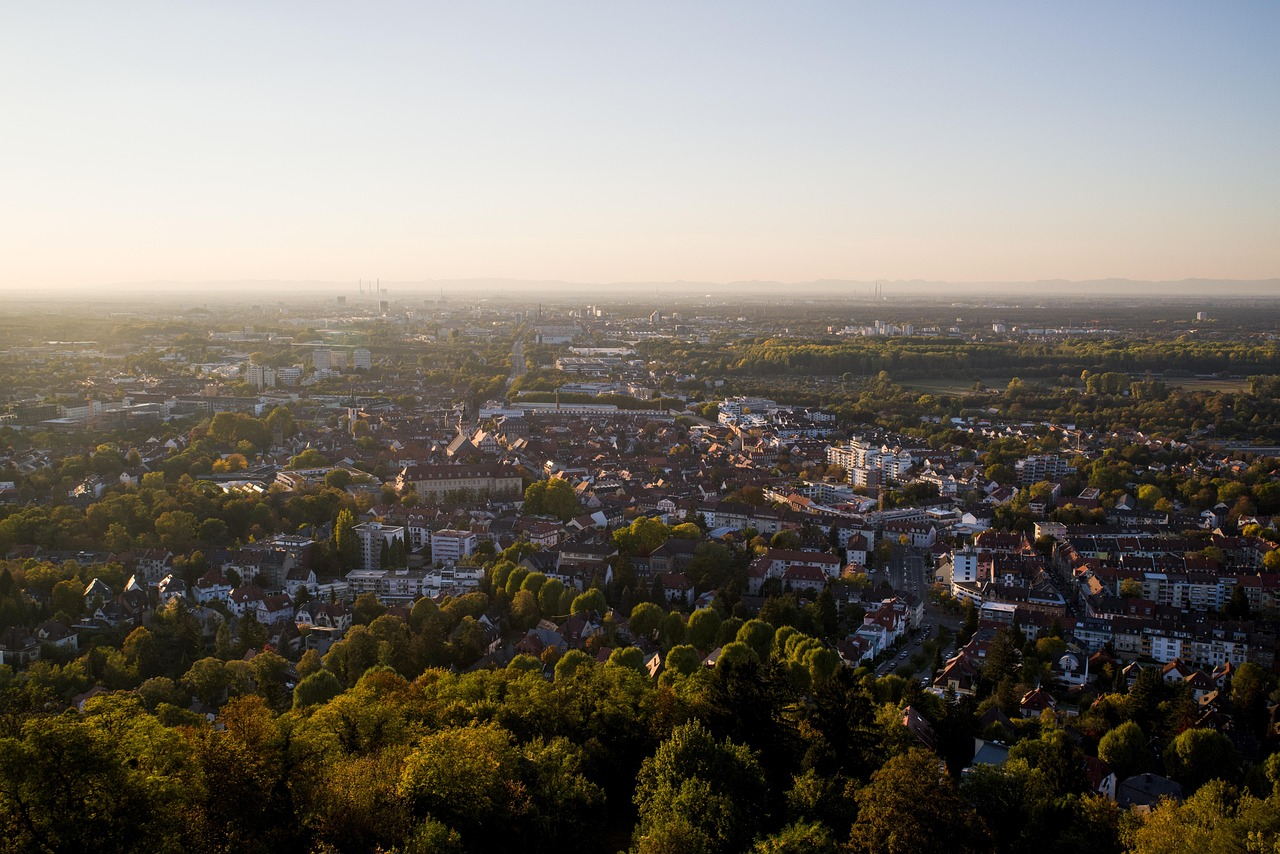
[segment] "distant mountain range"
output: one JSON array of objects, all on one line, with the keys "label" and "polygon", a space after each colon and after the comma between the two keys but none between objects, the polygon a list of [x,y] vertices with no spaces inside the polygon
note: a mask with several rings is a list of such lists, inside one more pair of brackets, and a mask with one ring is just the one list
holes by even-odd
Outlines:
[{"label": "distant mountain range", "polygon": [[[945,297],[1003,296],[1007,297],[1121,299],[1280,298],[1280,278],[1249,280],[1186,279],[1177,281],[1141,281],[1128,279],[1011,281],[1003,282],[956,282],[912,280],[857,281],[853,280],[700,282],[694,281],[579,282],[478,278],[380,282],[386,299],[445,297],[451,299],[509,296],[519,298],[585,297],[592,301],[623,297],[635,299],[647,296],[697,298],[774,297],[833,299],[843,297],[863,299],[878,295],[887,300]],[[371,284],[339,281],[239,280],[235,281],[119,283],[78,292],[126,298],[132,295],[162,296],[166,293],[185,300],[198,291],[203,298],[219,302],[219,297],[263,301],[304,296],[331,297],[344,294],[353,299],[378,299]]]}]

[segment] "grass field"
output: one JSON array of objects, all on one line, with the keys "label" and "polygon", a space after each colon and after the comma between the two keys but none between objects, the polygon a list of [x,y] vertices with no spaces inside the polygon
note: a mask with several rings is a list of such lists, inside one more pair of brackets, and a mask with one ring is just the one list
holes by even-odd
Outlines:
[{"label": "grass field", "polygon": [[1238,392],[1248,390],[1248,381],[1243,378],[1187,377],[1174,377],[1170,378],[1163,378],[1166,385],[1171,388],[1180,387],[1188,391],[1209,391]]},{"label": "grass field", "polygon": [[[903,380],[900,385],[927,394],[942,395],[940,394],[961,395],[973,392],[974,380],[951,378],[926,378],[915,380]],[[984,377],[982,381],[987,389],[1002,390],[1006,388],[1012,376],[1002,377]]]},{"label": "grass field", "polygon": [[[1163,380],[1169,388],[1182,388],[1188,391],[1208,391],[1239,392],[1248,390],[1248,381],[1243,378],[1189,377],[1155,377]],[[923,394],[935,394],[964,395],[973,391],[973,381],[959,378],[925,378],[914,380],[904,380],[900,383],[905,387],[918,391]],[[1002,376],[984,377],[982,381],[988,390],[1005,390],[1012,376]],[[1028,385],[1035,384],[1037,379],[1025,379]],[[1143,379],[1139,375],[1134,379]]]}]

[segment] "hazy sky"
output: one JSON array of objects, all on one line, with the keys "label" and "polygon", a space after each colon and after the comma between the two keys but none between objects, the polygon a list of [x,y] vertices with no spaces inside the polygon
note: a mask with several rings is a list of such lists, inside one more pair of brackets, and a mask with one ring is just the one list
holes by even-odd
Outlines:
[{"label": "hazy sky", "polygon": [[983,281],[1050,278],[1262,278],[1280,275],[1280,2],[823,2],[369,2],[236,0],[41,2],[0,4],[0,289],[160,280],[516,277],[579,281],[873,278]]}]

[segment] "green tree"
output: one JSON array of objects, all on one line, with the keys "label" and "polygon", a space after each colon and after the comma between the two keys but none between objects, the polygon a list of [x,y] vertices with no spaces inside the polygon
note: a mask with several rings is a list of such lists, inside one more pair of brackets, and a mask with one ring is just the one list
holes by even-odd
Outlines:
[{"label": "green tree", "polygon": [[613,535],[613,539],[621,554],[626,556],[647,555],[671,538],[671,529],[658,517],[641,517],[633,520],[628,527],[616,530]]},{"label": "green tree", "polygon": [[[849,841],[851,851],[872,854],[896,854],[977,852],[989,849],[988,835],[983,821],[960,796],[954,784],[940,768],[937,756],[918,747],[893,757],[871,776],[870,783],[857,792],[858,816]],[[939,828],[947,828],[947,833],[939,833]]]},{"label": "green tree", "polygon": [[615,649],[610,653],[607,663],[612,666],[626,667],[641,673],[647,673],[643,653],[636,647],[624,647]]},{"label": "green tree", "polygon": [[344,509],[339,512],[333,527],[333,551],[344,569],[354,569],[359,565],[359,539],[354,530],[356,524],[354,516],[349,509]]},{"label": "green tree", "polygon": [[571,484],[562,478],[554,477],[544,481],[535,481],[525,491],[525,512],[532,515],[551,515],[566,523],[582,513],[582,506]]},{"label": "green tree", "polygon": [[353,622],[359,625],[368,625],[387,612],[387,609],[372,592],[358,595],[352,605],[352,616]]},{"label": "green tree", "polygon": [[[134,722],[123,716],[115,734],[97,721],[75,716],[54,716],[29,720],[22,728],[20,737],[0,739],[0,824],[4,829],[4,849],[11,851],[67,851],[128,852],[140,850],[181,850],[181,828],[172,827],[163,817],[165,790],[195,783],[175,777],[182,767],[181,747],[163,735],[163,730],[135,701]],[[157,746],[175,751],[171,761],[162,763],[152,750],[134,752],[132,746],[144,727],[155,736]]]},{"label": "green tree", "polygon": [[1217,779],[1233,782],[1238,774],[1238,756],[1230,739],[1224,734],[1208,729],[1188,729],[1177,736],[1165,751],[1164,760],[1168,775],[1183,785],[1185,792],[1194,792],[1209,781]]},{"label": "green tree", "polygon": [[313,706],[323,705],[343,692],[344,687],[337,677],[327,670],[321,669],[311,674],[300,681],[294,689],[293,698],[294,708],[301,709]]},{"label": "green tree", "polygon": [[668,652],[664,662],[666,669],[682,675],[689,675],[696,672],[701,666],[702,660],[701,654],[691,645],[683,644],[672,647]]},{"label": "green tree", "polygon": [[1098,744],[1098,757],[1112,768],[1120,781],[1149,769],[1153,759],[1145,734],[1140,726],[1134,721],[1127,721],[1103,735]]},{"label": "green tree", "polygon": [[700,650],[710,651],[714,646],[722,620],[719,613],[710,608],[703,608],[694,612],[688,620],[686,636],[690,644]]},{"label": "green tree", "polygon": [[666,612],[657,605],[651,602],[643,602],[636,605],[632,610],[629,620],[630,629],[634,637],[639,638],[652,639],[666,619]]},{"label": "green tree", "polygon": [[181,678],[180,683],[206,705],[216,709],[226,699],[229,687],[229,681],[224,662],[217,658],[209,657],[195,661]]},{"label": "green tree", "polygon": [[827,828],[819,822],[790,824],[778,833],[759,839],[751,850],[752,854],[838,854],[839,849]]},{"label": "green tree", "polygon": [[57,582],[52,589],[51,598],[51,606],[55,614],[61,613],[72,619],[78,618],[84,610],[83,586],[80,582],[67,579]]},{"label": "green tree", "polygon": [[570,610],[571,615],[593,611],[602,614],[606,611],[607,605],[603,592],[596,588],[592,588],[574,598]]},{"label": "green tree", "polygon": [[590,667],[593,661],[591,657],[580,650],[569,650],[556,662],[554,670],[555,681],[559,682],[571,679],[582,667]]},{"label": "green tree", "polygon": [[652,756],[644,760],[639,771],[634,799],[640,815],[634,833],[634,850],[639,853],[667,851],[740,852],[755,835],[765,803],[766,789],[763,772],[754,754],[747,747],[717,739],[697,720],[677,727]]},{"label": "green tree", "polygon": [[557,616],[562,617],[567,616],[567,612],[560,610],[560,602],[566,591],[565,585],[559,579],[550,579],[539,589],[537,594],[540,613],[547,617]]},{"label": "green tree", "polygon": [[196,541],[197,527],[197,520],[195,515],[187,511],[173,510],[161,514],[155,519],[154,526],[157,537],[162,547],[175,553],[184,553],[190,550]]},{"label": "green tree", "polygon": [[739,629],[736,636],[736,640],[747,645],[755,654],[760,661],[767,661],[771,655],[775,631],[773,626],[768,623],[758,619],[753,619],[744,623]]}]

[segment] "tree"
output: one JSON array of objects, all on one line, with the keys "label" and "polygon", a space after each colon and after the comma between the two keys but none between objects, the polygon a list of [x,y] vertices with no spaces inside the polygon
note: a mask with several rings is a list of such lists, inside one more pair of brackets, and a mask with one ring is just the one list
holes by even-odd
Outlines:
[{"label": "tree", "polygon": [[593,611],[602,614],[606,611],[607,605],[603,592],[596,588],[592,588],[574,598],[570,610],[571,615]]},{"label": "tree", "polygon": [[359,539],[354,530],[356,524],[354,516],[350,510],[344,508],[339,512],[333,528],[333,550],[344,569],[356,568],[359,562],[358,554],[359,550]]},{"label": "tree", "polygon": [[621,554],[626,556],[647,555],[671,538],[671,529],[658,517],[645,517],[641,516],[633,520],[628,527],[619,529],[613,533],[613,539]]},{"label": "tree", "polygon": [[155,519],[154,526],[157,537],[162,547],[175,553],[184,553],[190,550],[196,539],[197,520],[194,514],[180,510],[173,510],[161,514]]},{"label": "tree", "polygon": [[685,675],[689,675],[697,671],[702,663],[702,656],[692,645],[683,644],[672,647],[668,652],[664,661],[666,670]]},{"label": "tree", "polygon": [[533,593],[527,590],[521,589],[515,594],[511,604],[511,622],[513,627],[520,630],[527,630],[537,625],[540,615],[537,604],[537,599]]},{"label": "tree", "polygon": [[[909,752],[892,757],[856,795],[859,810],[849,843],[851,851],[872,854],[914,854],[918,852],[945,854],[952,852],[978,852],[988,849],[988,834],[981,818],[960,796],[953,782],[940,770],[938,758],[933,753],[913,747]],[[947,833],[939,833],[939,828],[947,828]]]},{"label": "tree", "polygon": [[735,639],[752,649],[760,661],[767,661],[772,651],[775,629],[770,624],[759,619],[753,619],[744,623],[739,629]]},{"label": "tree", "polygon": [[580,650],[569,650],[556,662],[554,670],[555,681],[559,682],[570,679],[581,668],[592,664],[592,658]]},{"label": "tree", "polygon": [[791,824],[778,833],[759,839],[751,850],[752,854],[837,854],[839,849],[827,828],[819,822]]},{"label": "tree", "polygon": [[291,458],[288,468],[293,469],[315,469],[325,467],[329,465],[328,459],[316,449],[307,449],[296,455]]},{"label": "tree", "polygon": [[185,847],[175,839],[164,840],[161,795],[169,787],[181,787],[190,782],[175,778],[183,762],[180,747],[168,738],[157,738],[159,743],[176,751],[172,761],[152,764],[157,757],[146,754],[131,756],[127,744],[142,736],[143,728],[163,732],[163,728],[143,710],[135,698],[134,723],[121,720],[122,731],[114,735],[95,721],[77,716],[54,716],[30,720],[23,726],[20,738],[0,739],[0,824],[5,830],[3,848],[13,851],[78,851],[123,852],[142,850],[162,850]]},{"label": "tree", "polygon": [[554,477],[544,481],[535,481],[525,491],[525,512],[532,515],[551,515],[566,523],[582,512],[582,506],[571,484],[562,478]]},{"label": "tree", "polygon": [[1163,756],[1168,775],[1183,785],[1185,792],[1193,792],[1209,781],[1216,779],[1232,782],[1238,774],[1238,756],[1230,739],[1224,734],[1208,729],[1188,729],[1179,734],[1171,743]]},{"label": "tree", "polygon": [[121,648],[124,659],[140,681],[159,675],[159,657],[154,637],[150,631],[144,627],[138,627],[131,632],[125,640]]},{"label": "tree", "polygon": [[415,815],[430,816],[459,831],[469,847],[484,851],[509,828],[509,822],[521,809],[523,799],[513,799],[509,784],[516,776],[519,757],[508,732],[493,723],[476,727],[451,727],[427,735],[407,758],[400,778],[399,793],[408,800]]},{"label": "tree", "polygon": [[636,852],[676,851],[734,852],[741,851],[755,835],[765,803],[766,787],[760,763],[748,747],[717,739],[697,720],[675,728],[653,755],[643,761],[638,777],[634,799],[640,815],[634,832]]},{"label": "tree", "polygon": [[686,637],[691,645],[700,650],[709,651],[713,648],[721,623],[721,616],[711,608],[704,608],[696,611],[691,615],[688,621]]},{"label": "tree", "polygon": [[661,629],[661,641],[664,647],[669,648],[673,647],[684,642],[686,633],[686,621],[683,615],[677,611],[672,611],[666,616]]},{"label": "tree", "polygon": [[638,647],[625,647],[612,650],[606,664],[613,666],[627,667],[642,673],[646,673],[644,655]]},{"label": "tree", "polygon": [[1140,726],[1134,721],[1127,721],[1103,735],[1098,744],[1098,758],[1107,763],[1116,774],[1117,779],[1122,780],[1146,770],[1150,767],[1153,758],[1147,743],[1147,737]]},{"label": "tree", "polygon": [[1162,801],[1133,831],[1129,850],[1136,854],[1172,854],[1178,852],[1273,852],[1280,850],[1280,836],[1276,828],[1277,798],[1274,794],[1265,801],[1239,791],[1220,779],[1203,786],[1181,804],[1172,800]]},{"label": "tree", "polygon": [[381,616],[386,613],[386,608],[377,598],[375,594],[370,592],[359,595],[352,605],[352,618],[355,623],[361,625],[368,625]]},{"label": "tree", "polygon": [[793,530],[784,530],[776,533],[771,537],[769,544],[772,549],[797,550],[802,546],[802,541],[799,533]]},{"label": "tree", "polygon": [[294,689],[293,704],[295,709],[302,709],[312,706],[322,705],[342,693],[345,686],[328,670],[321,669],[302,679]]},{"label": "tree", "polygon": [[671,528],[670,533],[673,538],[692,540],[696,541],[702,539],[703,531],[695,522],[684,522]]},{"label": "tree", "polygon": [[704,590],[721,588],[730,579],[734,569],[734,553],[722,543],[709,541],[699,543],[696,547],[692,558],[685,571],[688,577],[698,589]]},{"label": "tree", "polygon": [[84,609],[83,584],[69,579],[57,582],[52,589],[51,598],[51,606],[55,614],[61,613],[72,619],[78,618]]},{"label": "tree", "polygon": [[550,579],[539,589],[537,594],[540,613],[546,617],[556,616],[560,617],[567,616],[560,608],[560,601],[566,590],[565,585],[559,579]]},{"label": "tree", "polygon": [[666,618],[666,612],[657,605],[651,602],[642,602],[633,607],[629,620],[632,636],[638,638],[652,639],[654,635],[663,624]]}]

